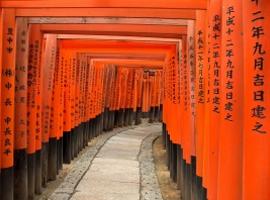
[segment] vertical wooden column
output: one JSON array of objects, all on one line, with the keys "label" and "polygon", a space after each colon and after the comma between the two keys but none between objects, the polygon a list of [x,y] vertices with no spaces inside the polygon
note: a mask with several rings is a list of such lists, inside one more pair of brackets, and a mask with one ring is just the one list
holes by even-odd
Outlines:
[{"label": "vertical wooden column", "polygon": [[65,50],[62,46],[60,41],[59,40],[60,58],[61,62],[64,62],[64,67],[63,71],[64,73],[63,82],[64,86],[63,103],[64,107],[63,114],[63,131],[64,129],[63,138],[63,162],[68,164],[71,162],[72,158],[72,153],[71,132],[71,81],[71,76],[72,58],[69,50]]},{"label": "vertical wooden column", "polygon": [[196,184],[195,186],[196,178],[196,145],[195,124],[195,93],[195,85],[196,71],[195,50],[195,21],[193,20],[189,20],[188,22],[187,39],[188,63],[187,61],[188,67],[188,74],[189,80],[188,78],[189,86],[189,100],[190,118],[189,127],[190,125],[189,138],[189,144],[191,161],[190,164],[190,175],[191,175],[190,179],[191,189],[190,187],[191,193],[191,198],[194,199],[195,197],[196,191]]},{"label": "vertical wooden column", "polygon": [[54,134],[50,132],[51,120],[51,114],[52,98],[53,86],[54,76],[56,61],[56,36],[54,35],[46,35],[45,41],[43,42],[46,42],[44,48],[42,56],[42,71],[44,78],[43,77],[42,97],[43,101],[42,106],[42,185],[46,187],[46,183],[48,180],[48,164],[49,138],[50,138],[55,135],[52,135]]},{"label": "vertical wooden column", "polygon": [[14,198],[17,199],[28,200],[28,180],[27,147],[27,82],[28,60],[28,39],[29,35],[28,28],[28,23],[26,18],[20,18],[16,20],[16,45],[16,65],[15,96],[15,113],[16,111],[15,120],[15,142],[14,165]]},{"label": "vertical wooden column", "polygon": [[28,194],[30,199],[34,198],[35,190],[37,193],[41,193],[41,147],[41,99],[40,95],[41,91],[40,89],[41,85],[40,80],[41,80],[40,67],[40,58],[41,44],[42,40],[40,30],[38,26],[31,26],[29,35],[29,47],[28,78],[28,95],[27,104],[28,108],[27,113],[28,127],[28,152]]},{"label": "vertical wooden column", "polygon": [[223,200],[228,199],[235,200],[242,199],[242,153],[243,131],[243,67],[244,69],[243,60],[243,48],[242,25],[242,2],[233,0],[223,0],[222,13],[222,45],[221,58],[222,60],[220,73],[221,77],[221,111],[219,145],[219,161],[218,180],[217,184],[218,188],[217,199]]},{"label": "vertical wooden column", "polygon": [[[196,163],[197,185],[197,189],[200,190],[202,189],[203,165],[203,139],[205,131],[204,123],[206,92],[205,88],[206,76],[205,72],[207,67],[206,40],[206,11],[196,11],[195,39],[196,66],[196,72],[195,95],[196,103],[195,110],[196,108],[195,123],[195,127],[196,127],[195,131],[196,139],[195,138],[196,144]],[[198,190],[197,192],[198,199],[202,195]]]},{"label": "vertical wooden column", "polygon": [[34,198],[35,190],[35,150],[36,118],[36,81],[37,67],[35,64],[35,49],[34,32],[33,34],[34,30],[31,26],[30,29],[29,50],[28,76],[28,81],[27,102],[27,119],[28,145],[27,149],[28,157],[28,191],[29,199],[33,199]]},{"label": "vertical wooden column", "polygon": [[16,50],[15,19],[15,9],[2,9],[1,18],[1,24],[0,31],[2,36],[1,49],[1,65],[2,69],[1,74],[1,149],[1,189],[1,198],[7,200],[12,200],[14,197],[14,192],[13,188],[14,180],[14,130],[15,117],[14,115],[15,101],[14,103],[15,95],[15,54]]},{"label": "vertical wooden column", "polygon": [[183,62],[183,78],[184,96],[183,94],[184,102],[184,107],[183,114],[185,117],[183,120],[183,141],[184,143],[183,154],[185,162],[185,171],[184,175],[185,179],[185,188],[184,190],[185,198],[189,199],[191,198],[192,174],[192,158],[194,142],[194,121],[193,110],[191,106],[192,104],[192,96],[194,96],[194,91],[191,91],[191,89],[194,90],[194,83],[191,84],[191,81],[194,82],[194,44],[194,29],[193,22],[189,22],[188,30],[188,35],[183,38],[183,57],[184,55]]},{"label": "vertical wooden column", "polygon": [[243,5],[243,16],[244,52],[244,105],[244,114],[243,167],[243,199],[247,200],[258,199],[265,200],[269,199],[270,195],[269,184],[270,186],[270,156],[269,158],[270,150],[270,75],[269,71],[270,59],[270,48],[269,44],[270,30],[270,5],[268,0],[251,0],[249,1],[242,1]]},{"label": "vertical wooden column", "polygon": [[[3,10],[4,9],[0,8],[0,70],[2,71],[2,59],[3,43]],[[0,151],[2,151],[2,135],[0,132]],[[0,177],[0,196],[2,196],[1,178],[1,174]],[[1,154],[0,159],[0,174],[1,172],[2,156]],[[1,84],[2,78],[2,74],[0,77],[0,86]],[[0,122],[0,129],[2,132],[1,124]],[[0,100],[1,98],[1,93],[3,92],[0,92]],[[1,118],[1,113],[0,116]]]},{"label": "vertical wooden column", "polygon": [[59,53],[58,56],[58,62],[60,66],[60,86],[59,105],[59,110],[60,110],[58,115],[59,117],[59,125],[58,123],[59,134],[57,144],[57,154],[58,152],[57,161],[57,165],[58,171],[62,169],[63,161],[63,141],[64,123],[63,119],[64,115],[64,75],[66,72],[66,66],[65,68],[67,58],[66,56],[64,60],[61,60],[60,55],[59,41],[57,41],[57,45]]},{"label": "vertical wooden column", "polygon": [[203,145],[203,149],[202,147],[203,155],[203,165],[202,174],[203,178],[202,183],[204,195],[207,195],[207,188],[209,184],[209,161],[208,163],[209,157],[209,139],[210,119],[210,115],[211,109],[210,111],[211,101],[211,87],[210,89],[211,83],[211,57],[212,55],[211,46],[210,15],[211,10],[210,9],[210,2],[208,2],[206,17],[206,40],[205,44],[206,52],[205,56],[206,60],[205,66],[205,73],[204,71],[205,77],[205,101],[204,122],[204,126]]},{"label": "vertical wooden column", "polygon": [[139,70],[138,72],[137,70],[138,75],[137,84],[137,94],[136,96],[137,102],[135,106],[136,106],[136,115],[135,124],[137,125],[141,123],[142,111],[142,95],[143,79],[142,81],[143,77],[143,70]]},{"label": "vertical wooden column", "polygon": [[42,108],[43,100],[42,96],[43,92],[43,72],[41,64],[41,60],[43,44],[43,35],[40,30],[40,26],[38,25],[37,25],[32,33],[32,38],[34,38],[35,48],[34,46],[35,52],[34,51],[35,59],[34,63],[36,66],[36,95],[35,99],[36,103],[36,119],[35,140],[35,151],[36,149],[35,156],[35,192],[37,194],[41,194],[42,192],[42,169],[41,167],[42,163],[42,159],[41,155],[42,147]]},{"label": "vertical wooden column", "polygon": [[185,35],[182,39],[182,65],[181,74],[182,86],[182,90],[181,95],[182,93],[181,99],[183,100],[182,103],[183,108],[182,109],[182,113],[183,117],[185,115],[188,117],[183,118],[182,132],[181,134],[182,138],[183,158],[185,160],[189,159],[188,155],[187,143],[187,130],[190,131],[188,130],[190,129],[186,129],[190,126],[186,123],[189,122],[189,118],[190,119],[188,115],[189,111],[188,100],[189,89],[188,86],[187,59],[187,38]]},{"label": "vertical wooden column", "polygon": [[221,70],[220,72],[221,64],[221,30],[222,26],[221,25],[222,21],[221,8],[221,0],[210,0],[210,8],[209,12],[210,16],[209,20],[210,28],[210,38],[211,42],[210,47],[211,52],[210,59],[210,77],[211,81],[210,90],[211,95],[210,102],[211,100],[210,106],[210,110],[209,137],[209,163],[208,167],[209,171],[209,177],[208,196],[209,200],[213,200],[217,199],[217,185],[218,163],[218,152],[219,148],[218,141],[219,143],[220,125],[221,99]]},{"label": "vertical wooden column", "polygon": [[178,125],[180,116],[178,112],[180,108],[180,88],[179,81],[180,79],[178,57],[176,54],[176,51],[173,51],[171,55],[170,61],[171,75],[172,80],[171,81],[172,94],[171,99],[171,114],[174,113],[175,115],[174,117],[170,117],[169,120],[170,120],[172,124],[171,141],[171,148],[170,152],[171,160],[170,166],[172,179],[176,182],[177,180],[177,146],[180,145],[181,139],[180,140],[181,129]]},{"label": "vertical wooden column", "polygon": [[72,158],[76,157],[75,156],[75,129],[76,123],[75,118],[76,114],[75,116],[76,109],[75,105],[76,89],[76,73],[77,67],[76,69],[77,61],[76,55],[73,49],[71,52],[71,60],[72,58],[71,65],[71,89],[70,87],[71,92],[70,93],[71,97],[70,102],[71,100],[71,132],[72,130],[71,137],[71,147],[72,145],[71,154]]}]

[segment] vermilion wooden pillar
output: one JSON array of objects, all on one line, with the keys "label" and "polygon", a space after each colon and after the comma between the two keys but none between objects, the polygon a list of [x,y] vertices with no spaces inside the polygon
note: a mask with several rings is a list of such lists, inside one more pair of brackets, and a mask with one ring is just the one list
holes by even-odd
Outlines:
[{"label": "vermilion wooden pillar", "polygon": [[49,138],[55,136],[54,133],[50,132],[51,113],[52,99],[52,95],[54,75],[55,68],[56,62],[56,36],[54,35],[47,35],[44,41],[44,47],[42,52],[41,63],[42,73],[44,77],[43,79],[42,88],[43,93],[42,94],[43,103],[42,104],[42,140],[42,185],[46,187],[46,183],[48,180],[48,152]]},{"label": "vermilion wooden pillar", "polygon": [[40,105],[41,107],[40,89],[41,85],[40,80],[41,80],[40,69],[41,44],[42,40],[40,32],[37,27],[30,27],[29,38],[28,69],[28,80],[27,103],[27,116],[28,124],[27,122],[28,140],[28,145],[27,149],[28,157],[28,194],[30,199],[34,198],[35,192],[41,193],[41,110]]},{"label": "vermilion wooden pillar", "polygon": [[196,71],[195,102],[196,100],[195,107],[196,111],[195,116],[195,131],[196,139],[195,137],[196,145],[196,173],[198,177],[197,184],[198,189],[201,189],[202,185],[203,169],[203,151],[204,147],[203,144],[203,140],[205,132],[204,119],[205,121],[205,113],[206,91],[205,87],[206,81],[206,72],[207,64],[206,41],[206,20],[207,14],[206,16],[206,11],[196,11],[195,39],[196,66]]},{"label": "vermilion wooden pillar", "polygon": [[1,18],[1,25],[0,30],[2,38],[1,47],[1,79],[1,144],[1,198],[8,200],[12,200],[14,194],[13,190],[14,178],[13,168],[14,164],[14,128],[15,118],[14,114],[15,102],[14,103],[15,95],[15,60],[16,44],[15,13],[15,9],[2,9]]},{"label": "vermilion wooden pillar", "polygon": [[16,134],[14,142],[15,140],[14,169],[14,198],[17,199],[28,200],[28,175],[27,152],[27,87],[28,56],[28,40],[29,34],[27,20],[28,19],[22,18],[16,20],[16,57],[16,70],[15,93],[15,113],[16,111],[15,120],[15,130]]},{"label": "vermilion wooden pillar", "polygon": [[243,71],[244,67],[243,62],[243,43],[242,28],[243,24],[242,17],[242,2],[233,0],[223,0],[222,5],[222,33],[221,68],[220,72],[221,78],[221,110],[219,144],[219,163],[217,189],[217,199],[221,200],[225,200],[229,199],[234,200],[242,199],[242,154],[243,132]]},{"label": "vermilion wooden pillar", "polygon": [[209,124],[209,158],[208,163],[209,161],[208,168],[209,172],[208,176],[209,180],[208,191],[208,199],[213,200],[217,199],[217,185],[218,163],[219,138],[220,130],[220,120],[221,104],[220,106],[221,99],[221,95],[222,91],[220,87],[221,83],[221,73],[220,69],[221,65],[221,22],[222,24],[221,17],[221,0],[210,0],[209,18],[210,32],[210,38],[209,38],[211,42],[210,47],[210,77],[211,81],[210,88],[210,98],[209,115],[210,119]]},{"label": "vermilion wooden pillar", "polygon": [[211,109],[210,111],[211,101],[211,87],[210,89],[211,83],[211,62],[210,64],[212,53],[210,48],[211,43],[211,39],[210,14],[211,10],[210,9],[210,3],[208,0],[208,10],[206,13],[206,18],[205,22],[206,24],[206,40],[205,44],[206,52],[205,59],[206,57],[205,69],[205,73],[204,71],[205,77],[205,101],[204,122],[204,126],[203,147],[202,149],[203,153],[203,167],[202,171],[203,177],[202,183],[203,187],[203,192],[207,193],[207,189],[209,185],[209,143],[210,115]]},{"label": "vermilion wooden pillar", "polygon": [[269,55],[270,51],[269,41],[270,33],[270,5],[268,0],[255,0],[245,1],[243,0],[243,19],[244,49],[244,104],[244,123],[243,174],[243,199],[247,200],[258,199],[265,200],[269,199],[270,195],[269,184],[270,186],[270,156],[270,123],[269,119],[270,113],[270,70],[269,72],[270,59]]}]

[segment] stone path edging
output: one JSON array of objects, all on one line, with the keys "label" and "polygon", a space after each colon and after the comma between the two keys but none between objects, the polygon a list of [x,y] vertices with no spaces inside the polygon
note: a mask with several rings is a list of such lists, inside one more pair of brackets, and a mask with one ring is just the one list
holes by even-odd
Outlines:
[{"label": "stone path edging", "polygon": [[139,155],[140,171],[141,180],[140,183],[141,184],[140,189],[140,200],[163,200],[159,185],[158,179],[156,174],[153,153],[153,143],[155,139],[161,135],[161,132],[154,132],[156,133],[152,133],[145,138],[144,139],[141,146],[141,150]]}]

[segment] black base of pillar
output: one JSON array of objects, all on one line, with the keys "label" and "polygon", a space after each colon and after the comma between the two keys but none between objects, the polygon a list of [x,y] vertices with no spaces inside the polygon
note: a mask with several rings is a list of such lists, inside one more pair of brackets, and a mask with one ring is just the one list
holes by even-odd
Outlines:
[{"label": "black base of pillar", "polygon": [[78,126],[74,128],[73,137],[74,135],[73,141],[74,139],[74,157],[77,157],[79,150],[79,141],[78,136],[79,138],[78,133]]},{"label": "black base of pillar", "polygon": [[[196,200],[206,200],[206,196],[205,196],[204,195],[204,189],[202,185],[202,177],[197,176],[196,179],[196,189],[197,193],[196,196]],[[206,195],[206,192],[205,194]]]},{"label": "black base of pillar", "polygon": [[51,181],[56,180],[57,172],[57,154],[58,150],[57,145],[57,139],[55,138],[50,138],[49,141],[48,158],[48,180]]},{"label": "black base of pillar", "polygon": [[207,200],[207,189],[203,187],[202,192],[202,198],[203,200]]},{"label": "black base of pillar", "polygon": [[155,122],[159,122],[160,120],[160,107],[156,106],[154,109],[154,120]]},{"label": "black base of pillar", "polygon": [[89,126],[88,122],[84,122],[83,126],[84,124],[84,147],[88,146],[88,130],[89,132],[88,124]]},{"label": "black base of pillar", "polygon": [[142,118],[149,118],[150,114],[149,116],[149,112],[142,112]]},{"label": "black base of pillar", "polygon": [[184,195],[185,181],[185,177],[184,179],[185,173],[185,162],[183,158],[183,150],[180,144],[180,150],[179,148],[180,154],[179,153],[180,164],[179,162],[180,168],[180,187],[182,199],[184,199]]},{"label": "black base of pillar", "polygon": [[75,143],[76,145],[75,136],[75,129],[74,127],[71,131],[71,159],[72,161],[75,157],[76,152],[75,151]]},{"label": "black base of pillar", "polygon": [[128,126],[129,118],[129,109],[124,109],[124,126]]},{"label": "black base of pillar", "polygon": [[73,133],[69,132],[64,132],[63,139],[63,162],[67,164],[70,164],[72,159],[71,152],[72,147],[71,144],[71,134]]},{"label": "black base of pillar", "polygon": [[1,182],[1,200],[13,200],[14,196],[14,169],[12,166],[11,168],[1,169],[1,174],[0,178]]},{"label": "black base of pillar", "polygon": [[197,182],[196,167],[196,158],[195,156],[191,156],[191,177],[192,175],[191,180],[191,187],[192,195],[192,199],[196,199],[197,193],[198,193],[197,188]]},{"label": "black base of pillar", "polygon": [[166,134],[166,145],[167,159],[167,166],[169,171],[170,169],[170,162],[171,164],[170,160],[171,156],[170,158],[170,149],[171,151],[170,144],[170,137],[167,131]]},{"label": "black base of pillar", "polygon": [[101,113],[100,115],[100,119],[99,126],[100,124],[99,134],[102,134],[103,133],[104,125],[104,113]]},{"label": "black base of pillar", "polygon": [[176,173],[177,178],[176,182],[177,184],[177,188],[180,189],[181,185],[181,146],[179,145],[178,144],[176,148],[177,154],[176,152],[177,156],[177,175]]},{"label": "black base of pillar", "polygon": [[35,195],[35,174],[36,176],[35,171],[36,173],[35,168],[35,163],[36,165],[35,156],[36,156],[34,152],[33,154],[28,154],[28,199],[30,200],[34,199]]},{"label": "black base of pillar", "polygon": [[114,127],[118,127],[119,125],[119,112],[117,109],[115,112],[114,126]]},{"label": "black base of pillar", "polygon": [[26,149],[21,149],[23,150],[15,150],[14,155],[14,199],[27,200],[28,200],[28,173],[27,154]]},{"label": "black base of pillar", "polygon": [[171,160],[172,164],[172,180],[175,182],[177,182],[177,144],[172,143],[172,152],[171,150],[172,158]]},{"label": "black base of pillar", "polygon": [[92,118],[89,122],[89,127],[88,125],[89,129],[89,140],[92,140],[94,137],[94,127],[93,120]]},{"label": "black base of pillar", "polygon": [[47,143],[43,143],[42,146],[41,154],[42,170],[42,186],[45,187],[46,187],[46,186],[48,179],[48,152],[49,144]]},{"label": "black base of pillar", "polygon": [[41,154],[41,150],[37,150],[39,151],[36,151],[35,156],[35,193],[37,194],[41,194],[42,192],[42,165]]},{"label": "black base of pillar", "polygon": [[134,113],[132,108],[129,108],[128,112],[129,111],[128,125],[131,126],[133,123],[134,117]]},{"label": "black base of pillar", "polygon": [[191,199],[191,194],[192,188],[191,190],[192,182],[192,175],[191,164],[187,163],[186,162],[184,159],[184,199]]},{"label": "black base of pillar", "polygon": [[109,124],[108,131],[110,131],[114,128],[115,120],[115,111],[109,111]]},{"label": "black base of pillar", "polygon": [[155,116],[154,110],[155,112],[154,107],[152,107],[150,108],[149,117],[149,121],[147,122],[152,123],[154,122],[154,114]]},{"label": "black base of pillar", "polygon": [[119,115],[120,120],[119,124],[120,122],[119,126],[122,127],[124,126],[124,116],[125,112],[124,109],[120,109],[119,111],[120,117]]},{"label": "black base of pillar", "polygon": [[97,117],[96,117],[93,122],[93,136],[96,137],[97,137],[98,133],[98,122]]},{"label": "black base of pillar", "polygon": [[138,107],[136,111],[135,118],[135,125],[137,125],[141,124],[142,113],[142,109]]},{"label": "black base of pillar", "polygon": [[166,125],[164,122],[162,125],[162,139],[164,150],[166,147]]},{"label": "black base of pillar", "polygon": [[57,163],[58,161],[58,170],[61,170],[63,166],[63,136],[61,136],[58,141],[57,144],[58,152],[58,156],[57,161],[58,159]]},{"label": "black base of pillar", "polygon": [[159,121],[162,122],[163,120],[163,105],[160,105],[159,110]]},{"label": "black base of pillar", "polygon": [[108,131],[109,127],[108,129],[109,125],[108,126],[109,122],[109,108],[106,107],[104,110],[103,121],[103,129],[104,131]]}]

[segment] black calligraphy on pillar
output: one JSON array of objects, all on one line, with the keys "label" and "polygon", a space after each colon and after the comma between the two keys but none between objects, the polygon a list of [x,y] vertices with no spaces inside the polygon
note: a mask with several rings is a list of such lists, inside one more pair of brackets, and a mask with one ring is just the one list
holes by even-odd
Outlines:
[{"label": "black calligraphy on pillar", "polygon": [[195,76],[196,78],[195,72],[196,74],[195,67],[195,61],[194,44],[194,36],[190,36],[189,39],[189,47],[188,45],[189,53],[189,57],[190,75],[190,100],[191,112],[194,117],[195,115]]},{"label": "black calligraphy on pillar", "polygon": [[261,134],[265,134],[267,133],[264,127],[265,120],[266,116],[266,109],[268,109],[264,106],[265,100],[265,94],[264,85],[265,87],[264,66],[265,56],[266,52],[264,48],[265,43],[263,43],[264,31],[264,26],[265,20],[264,13],[260,9],[259,4],[259,0],[249,0],[254,4],[256,9],[250,14],[251,18],[252,27],[250,35],[253,39],[253,60],[254,58],[253,65],[253,84],[254,88],[253,93],[253,99],[254,105],[251,109],[251,117],[255,119],[255,122],[252,129],[253,132]]},{"label": "black calligraphy on pillar", "polygon": [[204,35],[203,30],[198,30],[197,35],[197,54],[198,72],[198,82],[199,80],[198,87],[198,103],[202,104],[205,103],[205,99],[204,82],[204,77],[203,73],[204,69],[204,41],[203,39]]},{"label": "black calligraphy on pillar", "polygon": [[[10,110],[14,109],[13,108],[14,102],[13,92],[15,88],[13,83],[15,78],[15,72],[10,64],[4,64],[2,68],[2,90],[1,92],[3,96],[2,99],[3,113],[2,130],[4,131],[3,144],[4,145],[3,152],[6,156],[11,156],[12,152],[12,145],[13,125],[14,125],[13,120],[13,116],[10,115]],[[8,56],[13,53],[14,49],[14,29],[11,27],[7,27],[6,31],[5,32],[6,36],[4,37],[6,41],[5,44],[5,48],[8,55]]]},{"label": "black calligraphy on pillar", "polygon": [[176,85],[177,84],[176,79],[176,74],[177,76],[175,61],[175,56],[172,56],[170,59],[171,75],[172,75],[171,80],[172,86],[171,84],[172,88],[172,100],[173,104],[176,104],[177,103],[176,88],[177,88]]},{"label": "black calligraphy on pillar", "polygon": [[[180,65],[180,58],[179,53],[176,57],[176,68],[177,78],[178,76],[177,80],[176,85],[177,83],[177,104],[180,104],[180,98],[181,100],[180,93],[181,84],[180,79],[181,73],[180,68],[181,70]],[[160,84],[159,82],[158,84]],[[157,101],[158,103],[158,100]]]},{"label": "black calligraphy on pillar", "polygon": [[233,58],[235,55],[234,48],[234,43],[232,35],[234,33],[235,27],[235,10],[234,6],[228,6],[226,9],[225,18],[226,16],[225,32],[226,34],[225,39],[226,37],[225,46],[225,55],[226,67],[225,74],[226,72],[225,80],[226,84],[225,88],[225,92],[226,96],[224,108],[225,110],[225,120],[233,122],[233,112],[234,96],[233,92],[234,86],[234,82],[233,82],[235,69],[234,65]]},{"label": "black calligraphy on pillar", "polygon": [[213,69],[212,72],[213,80],[212,78],[213,90],[212,88],[213,96],[212,100],[213,106],[212,111],[216,113],[220,113],[220,57],[220,50],[221,30],[221,16],[217,14],[215,15],[214,15],[212,21],[213,19],[212,34],[212,59],[212,65]]},{"label": "black calligraphy on pillar", "polygon": [[183,91],[184,95],[183,93],[184,97],[184,110],[187,111],[188,111],[188,98],[189,100],[188,93],[189,95],[188,90],[189,90],[188,85],[188,73],[187,69],[188,71],[187,66],[187,54],[185,49],[183,50],[185,50],[183,54]]},{"label": "black calligraphy on pillar", "polygon": [[211,91],[210,85],[211,87],[211,60],[212,62],[211,55],[211,51],[212,53],[211,49],[210,44],[211,46],[211,34],[210,32],[211,28],[210,23],[207,28],[208,29],[207,40],[207,86],[206,84],[207,88],[206,99],[206,103],[209,103],[209,105],[211,101],[210,97]]},{"label": "black calligraphy on pillar", "polygon": [[10,27],[7,29],[7,44],[8,44],[6,48],[6,50],[9,54],[13,52],[13,48],[14,36],[14,29]]}]

